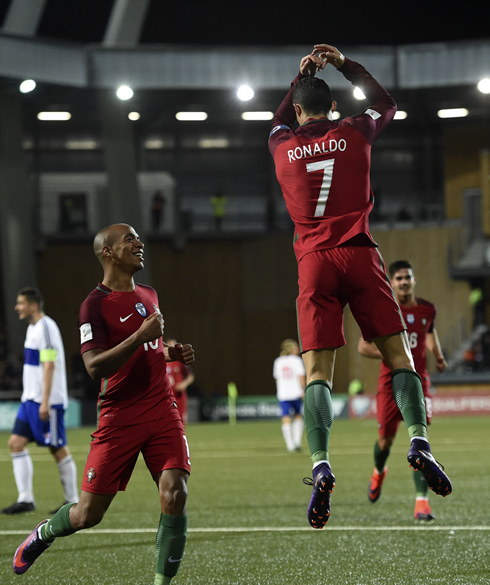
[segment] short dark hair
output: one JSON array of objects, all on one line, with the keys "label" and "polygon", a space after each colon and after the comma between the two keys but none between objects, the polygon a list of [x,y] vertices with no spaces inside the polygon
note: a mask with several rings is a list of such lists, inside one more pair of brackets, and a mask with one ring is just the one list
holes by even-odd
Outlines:
[{"label": "short dark hair", "polygon": [[412,266],[408,261],[404,260],[399,260],[394,262],[389,265],[388,271],[390,278],[394,278],[393,277],[397,271],[404,269],[412,269]]},{"label": "short dark hair", "polygon": [[305,112],[315,115],[330,112],[333,100],[330,88],[322,79],[314,77],[305,77],[298,81],[293,90],[292,100],[303,108]]},{"label": "short dark hair", "polygon": [[33,287],[24,287],[18,291],[17,295],[26,297],[29,304],[37,303],[40,311],[43,311],[44,301],[43,297],[41,293],[37,288]]}]

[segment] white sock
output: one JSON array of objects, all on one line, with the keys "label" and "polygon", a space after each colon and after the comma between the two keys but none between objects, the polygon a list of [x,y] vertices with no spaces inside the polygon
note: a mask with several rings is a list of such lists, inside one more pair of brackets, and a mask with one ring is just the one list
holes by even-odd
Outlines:
[{"label": "white sock", "polygon": [[66,501],[72,503],[72,502],[76,503],[79,499],[77,487],[77,470],[76,465],[71,455],[67,455],[65,458],[57,463]]},{"label": "white sock", "polygon": [[294,449],[294,445],[292,433],[292,427],[291,423],[283,423],[281,428],[282,430],[283,437],[285,441],[286,445],[288,451],[293,451]]},{"label": "white sock", "polygon": [[302,440],[304,427],[304,423],[303,419],[294,419],[292,426],[292,433],[294,445],[295,448],[300,448],[302,444]]},{"label": "white sock", "polygon": [[33,490],[33,466],[29,451],[26,449],[20,452],[15,452],[11,453],[14,477],[18,491],[18,502],[34,503]]}]

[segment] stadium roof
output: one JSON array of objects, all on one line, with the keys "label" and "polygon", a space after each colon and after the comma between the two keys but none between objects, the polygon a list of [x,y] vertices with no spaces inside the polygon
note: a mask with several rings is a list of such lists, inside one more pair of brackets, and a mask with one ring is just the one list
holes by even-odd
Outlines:
[{"label": "stadium roof", "polygon": [[[311,3],[307,7],[291,0],[278,2],[251,0],[245,3],[226,3],[221,0],[188,0],[184,2],[171,2],[163,0],[138,0],[139,5],[148,5],[139,36],[139,43],[176,43],[194,46],[223,44],[236,45],[307,45],[317,42],[328,42],[340,47],[348,45],[390,45],[488,38],[488,18],[483,17],[483,3],[471,0],[465,2],[464,9],[451,10],[448,3],[434,2],[399,3],[386,5],[363,2]],[[25,12],[39,5],[40,11],[36,36],[85,44],[102,42],[116,0],[0,0],[0,24],[4,27],[6,15],[14,2]]]}]

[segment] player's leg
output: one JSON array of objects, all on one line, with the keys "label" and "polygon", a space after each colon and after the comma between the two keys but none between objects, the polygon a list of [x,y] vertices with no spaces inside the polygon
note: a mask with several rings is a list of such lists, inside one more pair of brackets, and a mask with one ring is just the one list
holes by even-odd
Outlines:
[{"label": "player's leg", "polygon": [[12,434],[9,438],[8,445],[11,455],[14,477],[18,493],[17,501],[2,510],[2,514],[12,515],[35,510],[35,505],[33,493],[33,466],[29,451],[26,448],[28,441],[26,437],[16,434]]},{"label": "player's leg", "polygon": [[31,457],[27,448],[27,444],[43,437],[44,431],[45,423],[39,419],[39,404],[32,401],[28,401],[21,404],[16,418],[11,436],[9,437],[8,446],[11,454],[14,476],[18,492],[18,497],[16,502],[10,506],[2,510],[3,514],[11,515],[35,510],[35,502],[33,494],[33,466]]},{"label": "player's leg", "polygon": [[[66,434],[64,422],[64,410],[61,406],[52,406],[50,409],[50,422],[51,440],[50,451],[57,464],[61,482],[64,493],[64,503],[75,503],[79,501],[77,481],[77,467],[67,447]],[[55,514],[59,508],[50,513]]]},{"label": "player's leg", "polygon": [[[435,518],[429,504],[429,487],[423,474],[419,471],[413,470],[413,478],[415,486],[415,499],[414,519],[424,522],[433,522]],[[426,405],[427,421],[429,425],[432,417],[432,403],[430,395],[430,381],[423,378],[423,387]]]},{"label": "player's leg", "polygon": [[301,414],[302,401],[300,400],[295,401],[296,406],[295,408],[297,409],[292,422],[292,436],[294,445],[294,449],[297,451],[301,450],[304,427],[303,415]]},{"label": "player's leg", "polygon": [[148,440],[142,449],[142,453],[146,464],[158,488],[161,507],[161,513],[156,538],[156,543],[158,554],[154,581],[155,585],[170,584],[179,569],[184,554],[188,522],[186,512],[187,490],[187,481],[190,471],[190,456],[184,427],[177,409],[170,408],[164,418],[147,425],[149,436]]},{"label": "player's leg", "polygon": [[179,469],[166,469],[155,477],[159,491],[161,506],[161,515],[156,537],[156,543],[158,554],[154,585],[168,585],[177,573],[184,555],[188,521],[185,507],[187,498],[187,480],[189,475],[186,471]]},{"label": "player's leg", "polygon": [[294,444],[292,432],[292,419],[290,415],[291,401],[281,401],[280,404],[282,414],[281,421],[281,429],[282,435],[286,445],[288,451],[291,452],[294,450]]},{"label": "player's leg", "polygon": [[305,478],[304,482],[313,486],[313,490],[308,510],[308,518],[311,526],[315,528],[323,528],[328,520],[330,512],[330,494],[335,484],[335,479],[330,466],[328,453],[330,433],[334,417],[333,407],[331,397],[331,391],[335,359],[335,349],[308,350],[302,354],[305,367],[307,384],[305,389],[304,408],[304,422],[306,430],[308,444],[313,464],[313,479]]},{"label": "player's leg", "polygon": [[432,455],[427,432],[427,419],[424,395],[420,376],[415,372],[406,334],[404,332],[373,339],[382,354],[392,373],[392,382],[394,399],[407,426],[411,444],[407,458],[411,467],[417,470],[421,470],[429,487],[436,493],[443,496],[449,495],[452,490],[452,485],[441,464],[436,461]]},{"label": "player's leg", "polygon": [[21,544],[16,550],[13,561],[13,568],[15,573],[22,574],[26,572],[43,552],[49,548],[57,537],[63,537],[68,536],[82,529],[91,527],[99,523],[102,519],[112,500],[115,495],[97,495],[82,491],[81,497],[78,504],[69,504],[62,506],[52,519],[41,522]]}]

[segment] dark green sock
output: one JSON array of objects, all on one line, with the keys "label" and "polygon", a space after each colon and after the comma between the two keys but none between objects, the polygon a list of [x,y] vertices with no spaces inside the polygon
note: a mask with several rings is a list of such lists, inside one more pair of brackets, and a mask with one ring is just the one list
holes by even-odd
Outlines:
[{"label": "dark green sock", "polygon": [[184,553],[188,521],[186,515],[179,517],[161,514],[159,527],[157,532],[156,543],[158,554],[154,585],[161,585],[170,583],[172,578],[177,574]]},{"label": "dark green sock", "polygon": [[46,542],[52,542],[57,537],[62,537],[70,535],[76,532],[76,531],[71,524],[69,518],[69,512],[74,503],[63,505],[58,511],[47,523],[41,527],[41,538]]},{"label": "dark green sock", "polygon": [[427,439],[427,425],[425,403],[420,376],[414,371],[406,369],[397,369],[392,372],[392,381],[393,395],[396,403],[408,428],[409,438],[422,437]]},{"label": "dark green sock", "polygon": [[379,447],[378,441],[376,441],[374,449],[374,460],[376,469],[381,473],[384,471],[385,465],[387,460],[390,453],[390,448],[383,450]]},{"label": "dark green sock", "polygon": [[425,479],[422,473],[418,471],[413,470],[413,477],[415,485],[416,493],[416,497],[421,497],[428,498],[429,488]]},{"label": "dark green sock", "polygon": [[325,381],[317,380],[309,383],[305,389],[304,410],[304,421],[311,458],[313,463],[323,460],[328,460],[328,454],[329,438],[334,416],[329,385]]}]

